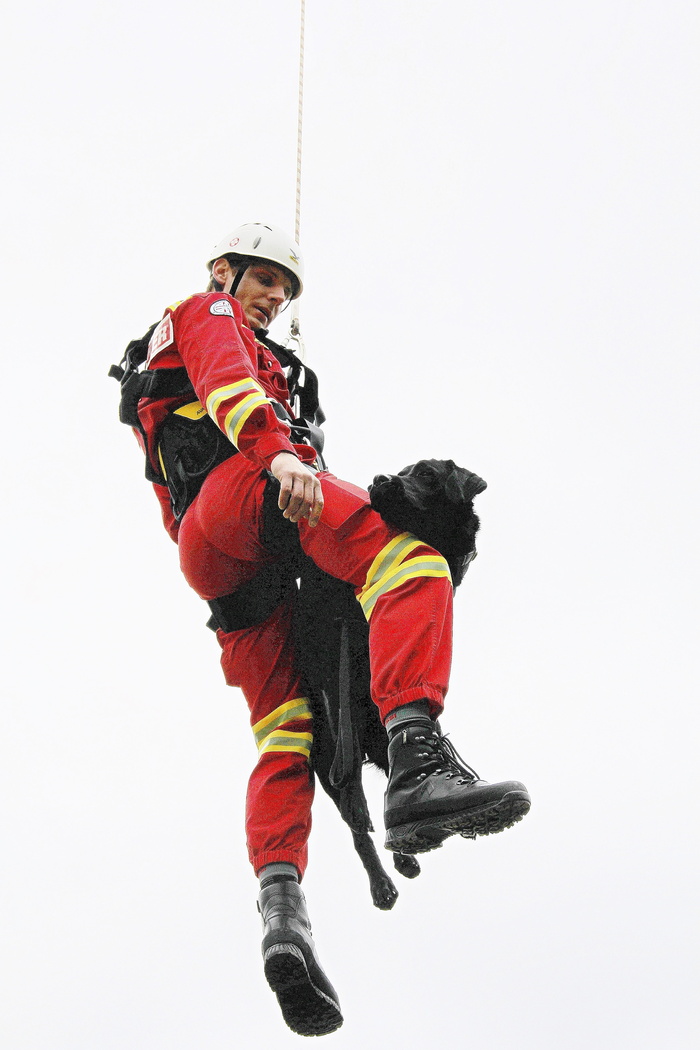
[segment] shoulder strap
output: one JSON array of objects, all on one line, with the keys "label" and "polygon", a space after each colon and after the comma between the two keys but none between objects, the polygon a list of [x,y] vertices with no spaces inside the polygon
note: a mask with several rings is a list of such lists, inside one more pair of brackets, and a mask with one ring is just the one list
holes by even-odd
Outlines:
[{"label": "shoulder strap", "polygon": [[322,425],[326,418],[319,401],[317,376],[313,370],[301,362],[292,351],[270,339],[266,332],[258,331],[257,337],[274,355],[282,367],[290,370],[288,380],[291,401],[299,397],[300,415],[306,420],[318,427]]}]

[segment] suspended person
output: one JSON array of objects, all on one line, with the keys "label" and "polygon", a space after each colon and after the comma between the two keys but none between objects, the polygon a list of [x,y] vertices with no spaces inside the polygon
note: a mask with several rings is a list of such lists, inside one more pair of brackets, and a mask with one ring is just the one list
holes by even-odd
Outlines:
[{"label": "suspended person", "polygon": [[455,763],[435,721],[442,711],[451,662],[452,588],[447,562],[436,550],[385,522],[370,506],[368,493],[324,470],[314,419],[314,391],[299,391],[307,401],[307,420],[295,422],[288,384],[266,332],[282,308],[303,293],[302,261],[298,245],[279,228],[249,222],[218,243],[209,260],[209,288],[169,307],[150,338],[145,376],[152,386],[138,402],[138,428],[167,531],[178,544],[181,568],[190,586],[213,607],[226,682],[243,690],[259,755],[247,792],[246,827],[249,857],[259,881],[259,909],[262,917],[264,970],[288,1025],[301,1035],[322,1035],[343,1024],[338,998],[316,955],[300,883],[306,867],[314,786],[309,761],[313,737],[312,713],[296,660],[292,635],[293,596],[277,568],[286,555],[269,538],[270,516],[295,525],[303,552],[323,571],[352,585],[368,622],[372,695],[389,736],[389,776],[385,800],[386,846],[394,852],[427,852],[457,832],[472,837],[509,827],[529,810],[530,798],[520,782],[490,784],[467,775]]}]

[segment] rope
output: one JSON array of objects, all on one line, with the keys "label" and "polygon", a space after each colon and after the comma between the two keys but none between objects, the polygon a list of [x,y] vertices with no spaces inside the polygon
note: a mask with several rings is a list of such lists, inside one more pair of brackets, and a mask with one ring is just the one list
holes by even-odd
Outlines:
[{"label": "rope", "polygon": [[301,0],[300,25],[299,72],[298,89],[297,149],[296,184],[295,240],[300,244],[301,179],[302,161],[303,96],[304,58],[305,12],[305,0]]},{"label": "rope", "polygon": [[[300,35],[299,58],[297,134],[296,181],[295,228],[295,241],[300,244],[301,183],[302,163],[303,94],[304,60],[305,16],[305,0],[301,0],[300,7]],[[303,360],[305,353],[304,345],[300,335],[299,312],[298,298],[292,305],[292,314],[290,324],[290,333],[285,345],[293,341],[297,344],[296,353]]]}]

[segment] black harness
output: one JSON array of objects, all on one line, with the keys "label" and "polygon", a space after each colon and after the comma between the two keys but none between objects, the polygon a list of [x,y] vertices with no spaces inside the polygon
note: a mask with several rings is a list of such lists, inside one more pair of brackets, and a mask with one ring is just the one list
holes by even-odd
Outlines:
[{"label": "black harness", "polygon": [[[161,427],[158,443],[158,469],[146,455],[145,475],[149,481],[167,486],[174,516],[179,521],[193,501],[209,473],[221,463],[237,454],[237,450],[206,412],[202,411],[186,368],[143,369],[155,323],[140,339],[129,342],[119,365],[110,367],[109,375],[121,382],[120,421],[137,430],[147,444],[147,436],[138,414],[138,403],[143,398],[155,400],[184,397],[192,400],[170,412]],[[318,381],[316,375],[289,350],[269,338],[266,330],[259,330],[255,336],[276,358],[286,372],[291,402],[295,415],[291,418],[279,402],[271,401],[276,415],[291,427],[292,442],[308,444],[316,451],[320,469],[326,467],[322,456],[325,436],[320,428],[325,419],[318,397]]]}]

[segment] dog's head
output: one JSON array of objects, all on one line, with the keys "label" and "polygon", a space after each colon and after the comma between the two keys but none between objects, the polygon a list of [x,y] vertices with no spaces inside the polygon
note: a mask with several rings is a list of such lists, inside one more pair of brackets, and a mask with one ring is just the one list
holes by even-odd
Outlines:
[{"label": "dog's head", "polygon": [[400,471],[398,475],[377,475],[369,489],[372,506],[387,522],[413,534],[440,552],[449,563],[455,587],[459,584],[476,553],[475,538],[480,522],[473,510],[473,498],[486,488],[486,482],[475,474],[458,466],[451,460],[431,460],[420,461]]}]

